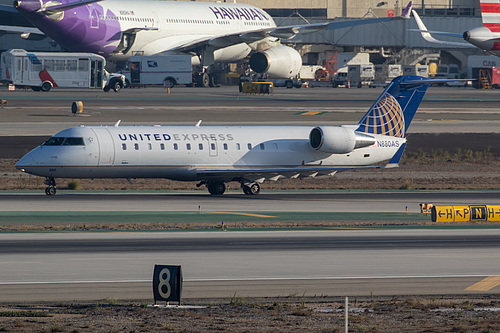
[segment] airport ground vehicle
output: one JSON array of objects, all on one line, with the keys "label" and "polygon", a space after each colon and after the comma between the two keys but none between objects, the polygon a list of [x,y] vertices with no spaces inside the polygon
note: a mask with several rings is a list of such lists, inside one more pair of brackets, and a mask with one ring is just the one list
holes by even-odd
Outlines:
[{"label": "airport ground vehicle", "polygon": [[360,88],[364,85],[368,85],[374,81],[375,75],[374,64],[357,64],[355,65],[349,65],[348,68],[347,79],[351,86],[355,86]]},{"label": "airport ground vehicle", "polygon": [[125,86],[146,85],[163,85],[168,88],[171,88],[175,85],[187,85],[192,84],[192,74],[191,55],[182,55],[134,56],[130,57],[122,73],[125,75]]},{"label": "airport ground vehicle", "polygon": [[112,74],[107,72],[104,68],[106,61],[102,56],[90,53],[45,52],[29,52],[22,49],[12,49],[1,54],[1,73],[0,80],[14,85],[20,87],[29,87],[35,91],[49,91],[54,87],[77,88],[98,88],[108,91],[112,89],[116,92],[120,90],[124,84],[124,77],[119,74]]},{"label": "airport ground vehicle", "polygon": [[301,88],[303,83],[301,79],[297,78],[277,79],[272,79],[264,77],[261,76],[257,74],[252,74],[254,75],[244,76],[240,76],[240,91],[241,89],[241,84],[244,82],[268,82],[273,83],[274,88],[275,87],[282,87],[291,88],[295,87],[297,88]]}]

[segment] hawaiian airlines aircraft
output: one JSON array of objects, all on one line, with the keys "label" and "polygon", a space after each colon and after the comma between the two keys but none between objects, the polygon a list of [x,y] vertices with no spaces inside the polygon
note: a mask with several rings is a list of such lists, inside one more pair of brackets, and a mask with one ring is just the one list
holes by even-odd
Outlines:
[{"label": "hawaiian airlines aircraft", "polygon": [[[180,52],[193,54],[193,65],[210,66],[217,62],[234,62],[243,59],[253,52],[250,63],[253,70],[259,73],[267,73],[270,77],[287,78],[297,75],[302,64],[301,57],[295,49],[279,44],[278,39],[288,39],[300,33],[309,33],[324,29],[335,29],[409,18],[412,2],[403,11],[402,16],[282,27],[277,27],[271,16],[261,9],[249,5],[232,3],[185,2],[170,1],[82,0],[78,1],[70,0],[49,1],[45,0],[16,0],[13,5],[42,32],[70,51],[97,53],[112,61],[123,61],[134,55],[152,55],[167,52]],[[12,28],[8,29],[4,27],[4,31],[13,33]]]},{"label": "hawaiian airlines aircraft", "polygon": [[[82,126],[66,129],[56,134],[47,141],[27,154],[16,164],[16,168],[28,173],[47,178],[46,195],[56,194],[55,178],[164,178],[183,181],[198,181],[200,186],[205,184],[211,194],[220,195],[225,192],[225,183],[231,181],[239,182],[245,194],[259,194],[261,182],[286,178],[301,178],[335,174],[339,171],[397,166],[406,145],[405,135],[417,109],[429,85],[450,80],[436,80],[415,76],[400,76],[392,81],[357,125],[308,127],[304,126],[201,126],[201,122],[192,126],[119,126],[119,122],[114,126]],[[379,165],[385,160],[390,162],[384,166]]]},{"label": "hawaiian airlines aircraft", "polygon": [[[466,48],[473,47],[477,47],[500,56],[500,0],[480,0],[482,20],[483,22],[483,26],[474,28],[461,34],[457,33],[434,31],[428,31],[418,14],[414,10],[412,11],[422,36],[427,41],[444,45],[449,45],[458,46]],[[465,43],[453,42],[438,40],[431,36],[431,34],[441,35],[451,37],[462,38],[469,43]]]}]

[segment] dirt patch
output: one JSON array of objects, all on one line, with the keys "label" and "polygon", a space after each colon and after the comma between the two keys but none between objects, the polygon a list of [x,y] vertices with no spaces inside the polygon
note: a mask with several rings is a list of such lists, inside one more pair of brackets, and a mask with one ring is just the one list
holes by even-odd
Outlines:
[{"label": "dirt patch", "polygon": [[[304,298],[292,295],[288,297],[258,299],[234,297],[227,299],[184,300],[184,304],[205,306],[202,308],[156,308],[148,307],[151,301],[139,301],[122,303],[113,298],[94,303],[62,304],[39,304],[20,306],[3,305],[11,312],[28,311],[46,313],[48,317],[35,317],[3,318],[0,322],[0,331],[7,332],[215,332],[344,332],[344,298],[322,297]],[[498,332],[500,328],[498,317],[500,298],[493,296],[479,297],[433,298],[407,297],[399,299],[369,298],[351,298],[349,305],[349,332]]]},{"label": "dirt patch", "polygon": [[[286,179],[275,182],[271,181],[262,183],[262,190],[320,189],[329,190],[341,189],[388,190],[402,189],[411,190],[500,190],[500,159],[495,157],[481,158],[477,160],[473,157],[466,160],[450,160],[445,156],[441,158],[425,157],[420,158],[418,154],[413,157],[404,159],[399,168],[389,169],[349,171],[341,172],[332,177],[323,177],[299,179]],[[206,191],[206,187],[196,187],[196,182],[182,182],[163,179],[133,179],[131,183],[124,179],[83,179],[77,180],[57,179],[58,189],[96,190],[173,190]],[[16,159],[0,159],[0,190],[45,190],[44,178],[28,175],[15,169]],[[240,183],[233,182],[228,184],[230,191],[240,191]]]}]

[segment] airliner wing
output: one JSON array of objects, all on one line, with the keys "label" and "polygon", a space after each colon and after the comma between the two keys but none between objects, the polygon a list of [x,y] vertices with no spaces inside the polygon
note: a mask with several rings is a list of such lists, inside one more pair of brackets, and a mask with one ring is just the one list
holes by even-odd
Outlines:
[{"label": "airliner wing", "polygon": [[380,166],[354,166],[350,167],[334,166],[325,166],[318,165],[314,166],[307,166],[296,168],[266,168],[258,169],[254,168],[248,169],[242,168],[197,170],[197,174],[200,178],[209,180],[212,179],[224,179],[228,181],[235,179],[243,179],[254,182],[262,182],[267,180],[271,180],[275,181],[279,179],[288,178],[307,178],[325,175],[332,175],[337,172],[358,169],[373,169],[384,168]]},{"label": "airliner wing", "polygon": [[404,19],[409,19],[412,8],[412,1],[410,1],[401,16],[367,19],[354,20],[339,22],[334,22],[314,24],[302,25],[279,27],[266,31],[269,36],[288,39],[293,37],[298,34],[307,34],[316,32],[322,30],[332,30],[346,28],[361,25],[389,22]]},{"label": "airliner wing", "polygon": [[421,33],[422,38],[427,41],[433,43],[444,45],[449,45],[462,47],[467,48],[475,48],[477,47],[469,43],[465,43],[445,41],[435,39],[431,34],[435,34],[440,35],[457,38],[463,38],[462,34],[446,32],[431,31],[427,30],[427,29],[423,22],[415,10],[412,10],[413,15],[417,24],[419,28],[418,30],[414,29],[410,29],[410,31],[417,31]]},{"label": "airliner wing", "polygon": [[183,36],[183,42],[172,48],[164,50],[162,52],[173,51],[181,51],[183,52],[196,50],[201,47],[211,46],[217,49],[226,47],[242,43],[251,43],[262,39],[268,37],[287,39],[291,38],[298,34],[304,34],[313,33],[322,30],[331,30],[345,28],[362,25],[387,22],[404,19],[409,19],[412,6],[412,1],[410,1],[401,16],[369,19],[365,19],[337,22],[331,22],[315,24],[299,25],[288,26],[272,28],[258,29],[250,32],[229,34],[221,36]]},{"label": "airliner wing", "polygon": [[0,25],[0,35],[8,33],[11,34],[18,34],[23,38],[29,40],[40,40],[46,37],[46,35],[38,29],[33,27],[11,26]]}]

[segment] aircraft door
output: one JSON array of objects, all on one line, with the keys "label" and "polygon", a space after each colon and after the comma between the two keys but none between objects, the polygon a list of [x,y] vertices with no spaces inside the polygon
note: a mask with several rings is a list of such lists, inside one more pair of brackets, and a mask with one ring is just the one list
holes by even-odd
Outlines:
[{"label": "aircraft door", "polygon": [[218,148],[217,141],[213,140],[215,141],[209,141],[209,155],[213,157],[219,156],[218,155]]},{"label": "aircraft door", "polygon": [[99,27],[99,16],[97,11],[93,5],[91,4],[87,5],[87,7],[90,17],[90,28],[93,29],[98,29]]},{"label": "aircraft door", "polygon": [[160,30],[160,22],[162,21],[160,21],[157,13],[155,12],[153,12],[153,28],[155,28],[159,30]]},{"label": "aircraft door", "polygon": [[115,154],[114,145],[114,141],[108,129],[104,127],[100,128],[92,128],[92,129],[96,135],[98,146],[99,144],[99,155],[98,166],[109,166],[114,164]]}]

